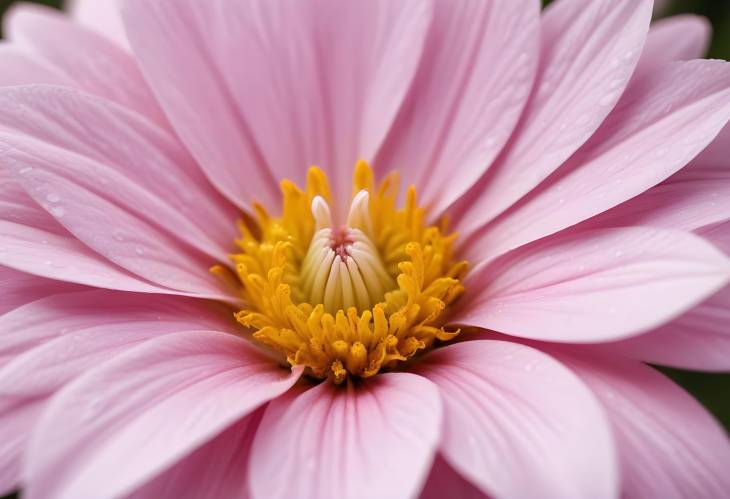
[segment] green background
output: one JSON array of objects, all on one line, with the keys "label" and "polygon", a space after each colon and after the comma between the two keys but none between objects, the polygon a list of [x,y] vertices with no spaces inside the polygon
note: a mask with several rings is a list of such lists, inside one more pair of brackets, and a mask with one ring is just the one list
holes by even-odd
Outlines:
[{"label": "green background", "polygon": [[[726,428],[730,429],[730,374],[710,374],[682,371],[670,369],[660,369],[689,391],[712,412],[724,424]],[[683,13],[695,13],[709,18],[713,26],[714,34],[708,57],[730,60],[730,0],[676,0],[671,2],[665,12],[660,13],[661,16]],[[61,0],[37,0],[33,3],[38,3],[60,8],[63,3]],[[16,2],[11,0],[0,0],[0,16],[7,7]]]}]

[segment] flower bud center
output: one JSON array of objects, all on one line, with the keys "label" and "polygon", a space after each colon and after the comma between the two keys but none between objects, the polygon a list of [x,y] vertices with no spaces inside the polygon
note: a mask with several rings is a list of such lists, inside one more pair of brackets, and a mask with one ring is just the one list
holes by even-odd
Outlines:
[{"label": "flower bud center", "polygon": [[331,211],[325,200],[319,196],[315,197],[312,203],[312,213],[317,231],[312,239],[302,265],[300,287],[309,303],[322,304],[327,312],[332,313],[353,307],[359,310],[365,310],[384,300],[385,293],[395,288],[395,283],[386,270],[378,251],[366,232],[371,225],[368,202],[369,198],[367,191],[361,191],[353,200],[348,217],[348,226],[333,228]]}]

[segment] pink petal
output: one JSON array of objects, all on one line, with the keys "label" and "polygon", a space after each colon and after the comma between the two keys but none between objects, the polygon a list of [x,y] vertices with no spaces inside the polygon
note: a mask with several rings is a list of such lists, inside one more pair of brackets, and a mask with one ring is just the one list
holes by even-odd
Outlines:
[{"label": "pink petal", "polygon": [[249,499],[248,480],[245,472],[251,445],[264,409],[260,409],[247,416],[195,451],[189,456],[130,495],[127,499]]},{"label": "pink petal", "polygon": [[34,422],[39,415],[39,406],[32,405],[27,407],[21,406],[11,413],[0,415],[3,425],[0,429],[0,435],[4,439],[0,443],[0,494],[4,497],[16,497],[12,494],[19,489],[21,484],[21,464],[20,454],[24,448],[30,428],[29,422]]},{"label": "pink petal", "polygon": [[[78,88],[114,101],[138,112],[165,126],[167,121],[145,82],[135,61],[128,52],[106,38],[74,22],[60,12],[42,6],[21,4],[12,8],[5,16],[6,34],[13,43],[23,47],[40,57],[46,63],[74,82]],[[45,81],[27,81],[23,83],[48,83]]]},{"label": "pink petal", "polygon": [[65,7],[70,10],[72,16],[80,23],[108,37],[116,42],[122,47],[129,48],[129,43],[126,36],[121,18],[119,0],[68,0]]},{"label": "pink petal", "polygon": [[68,291],[75,291],[84,289],[83,287],[58,281],[54,281],[41,278],[5,267],[0,266],[0,287],[3,291],[2,299],[0,301],[0,317],[11,310],[44,297]]},{"label": "pink petal", "polygon": [[481,488],[487,494],[502,498],[554,497],[615,497],[619,483],[613,444],[607,421],[599,405],[588,389],[568,370],[550,357],[532,348],[510,342],[487,340],[477,340],[454,344],[430,353],[416,369],[439,387],[444,401],[445,427],[441,450],[448,462],[460,473]]},{"label": "pink petal", "polygon": [[[49,290],[62,285],[52,280],[83,284],[103,288],[150,293],[181,294],[185,293],[153,285],[131,274],[94,252],[74,237],[47,212],[42,209],[8,174],[5,170],[0,169],[0,251],[0,266],[6,266],[14,270],[48,278]],[[211,296],[229,302],[233,297],[216,293]]]},{"label": "pink petal", "polygon": [[521,337],[553,341],[587,343],[613,340],[645,332],[675,318],[719,290],[730,279],[730,260],[705,240],[689,233],[644,227],[624,228],[569,232],[537,242],[501,257],[485,267],[470,274],[465,284],[467,289],[466,299],[452,319],[455,323],[472,325]]},{"label": "pink petal", "polygon": [[540,66],[533,91],[520,123],[508,147],[480,184],[459,208],[469,208],[464,219],[458,222],[457,227],[461,234],[467,236],[490,221],[536,186],[555,170],[591,136],[616,104],[631,76],[645,40],[651,13],[651,2],[643,0],[563,0],[552,3],[541,19],[541,43]]},{"label": "pink petal", "polygon": [[[33,376],[18,382],[17,389],[28,392],[30,386],[46,387],[50,382],[56,388],[64,383],[63,376],[53,369],[74,369],[73,362],[86,362],[85,356],[106,355],[105,351],[125,344],[132,338],[191,329],[229,329],[236,332],[236,326],[226,309],[218,309],[211,303],[187,298],[112,292],[105,290],[88,290],[60,294],[44,297],[0,316],[0,367],[18,355],[31,351],[30,360],[37,359],[39,365],[48,354],[53,364],[45,367],[38,365],[32,368]],[[71,345],[76,334],[86,342],[69,351],[63,351],[54,347],[55,342],[62,345]],[[43,368],[51,374],[44,376]]]},{"label": "pink petal", "polygon": [[437,455],[427,481],[418,499],[442,499],[450,497],[462,499],[489,499],[479,489],[470,483],[451,467],[445,459],[439,455]]},{"label": "pink petal", "polygon": [[0,220],[23,225],[58,235],[69,237],[69,233],[46,211],[39,206],[14,179],[11,173],[0,168]]},{"label": "pink petal", "polygon": [[604,358],[571,355],[557,357],[577,373],[592,390],[604,405],[616,438],[621,464],[624,497],[701,498],[717,498],[725,496],[730,488],[730,476],[727,472],[727,465],[730,461],[730,442],[725,432],[700,404],[672,382],[649,367],[637,362],[608,357]]},{"label": "pink petal", "polygon": [[251,346],[247,341],[230,334],[211,332],[189,332],[169,335],[145,343],[82,375],[55,396],[44,413],[33,434],[28,450],[25,475],[29,479],[25,494],[29,498],[93,497],[99,499],[117,497],[131,492],[174,464],[270,399],[286,391],[300,377],[300,369],[290,374]]},{"label": "pink petal", "polygon": [[511,134],[528,97],[537,67],[539,34],[539,2],[535,0],[497,1],[442,0],[435,2],[436,10],[423,55],[413,86],[383,149],[377,158],[377,168],[382,174],[396,168],[403,171],[405,182],[417,185],[426,202],[437,213],[456,200],[475,183],[496,157]]},{"label": "pink petal", "polygon": [[[698,232],[729,254],[730,253],[730,168],[705,166],[696,159],[695,163],[637,197],[587,222],[591,227],[608,226],[646,225],[658,227],[672,227]],[[726,326],[730,316],[730,288],[726,288],[670,323],[646,334],[601,346],[610,352],[658,364],[688,369],[716,371],[730,370],[730,337]]]},{"label": "pink petal", "polygon": [[[725,286],[722,290],[673,321],[649,333],[617,342],[601,345],[601,348],[610,352],[653,363],[681,368],[705,371],[730,371],[730,332],[727,326],[730,321],[730,286]],[[700,229],[699,233],[726,253],[730,255],[730,221],[725,223]]]},{"label": "pink petal", "polygon": [[0,220],[0,264],[19,271],[50,279],[110,289],[148,293],[175,293],[168,289],[153,285],[125,271],[94,252],[70,235],[61,235],[10,222]]},{"label": "pink petal", "polygon": [[[120,269],[115,265],[92,251],[72,236],[31,198],[10,176],[5,170],[0,169],[0,252],[0,264],[15,270],[51,279],[114,289],[147,292],[171,292],[163,288],[156,287]],[[49,289],[64,285],[43,278],[42,282],[49,283]]]},{"label": "pink petal", "polygon": [[33,83],[39,83],[70,86],[76,85],[73,80],[38,57],[24,52],[11,44],[0,44],[0,86],[8,86],[23,85]]},{"label": "pink petal", "polygon": [[730,286],[721,291],[677,319],[649,333],[617,342],[601,345],[602,349],[612,353],[657,364],[699,371],[730,371],[730,333],[727,326],[730,321]]},{"label": "pink petal", "polygon": [[723,251],[726,255],[730,255],[730,220],[725,220],[725,221],[711,225],[705,226],[695,231],[697,234],[710,241],[717,247]]},{"label": "pink petal", "polygon": [[87,370],[108,360],[117,354],[151,338],[184,330],[218,327],[226,327],[226,321],[214,314],[214,309],[200,301],[190,300],[180,297],[154,297],[97,290],[59,294],[35,301],[0,317],[0,394],[0,471],[0,490],[9,490],[20,485],[20,466],[21,456],[32,429],[48,400],[57,390]]},{"label": "pink petal", "polygon": [[391,373],[379,375],[356,386],[337,387],[326,381],[305,391],[290,392],[268,405],[252,448],[249,476],[253,497],[264,499],[303,497],[323,499],[336,498],[346,499],[363,497],[365,490],[368,497],[412,497],[421,489],[430,468],[440,434],[441,420],[441,404],[436,387],[424,378],[406,373]]},{"label": "pink petal", "polygon": [[[208,271],[209,266],[217,261],[226,261],[235,230],[234,211],[221,203],[210,187],[205,185],[176,142],[162,131],[117,107],[70,90],[50,87],[14,87],[0,90],[0,126],[5,125],[11,131],[0,133],[1,163],[9,169],[21,185],[62,224],[86,244],[121,266],[152,281],[183,291],[213,293],[220,284]],[[204,257],[180,241],[208,254]]]},{"label": "pink petal", "polygon": [[710,167],[724,170],[730,167],[728,160],[730,156],[730,125],[726,125],[713,142],[698,155],[692,163],[686,169],[691,169],[698,165],[705,168]]},{"label": "pink petal", "polygon": [[636,197],[602,214],[585,224],[591,227],[607,227],[639,225],[679,229],[689,231],[694,231],[703,227],[730,219],[730,163],[727,168],[720,169],[698,165],[693,165],[682,170],[667,180]]},{"label": "pink petal", "polygon": [[718,61],[691,61],[671,64],[649,74],[631,85],[617,107],[587,144],[545,182],[506,214],[482,231],[467,249],[467,257],[473,259],[490,259],[512,249],[564,229],[628,200],[660,182],[683,167],[715,137],[730,117],[730,63]]},{"label": "pink petal", "polygon": [[428,3],[415,0],[344,3],[337,0],[318,0],[314,2],[268,2],[217,0],[203,4],[194,0],[134,0],[126,3],[123,13],[132,47],[176,130],[220,190],[241,207],[256,199],[270,205],[278,198],[276,182],[285,176],[300,182],[310,164],[320,164],[334,177],[335,191],[349,197],[352,167],[359,158],[372,159],[391,123],[417,66],[430,12]]},{"label": "pink petal", "polygon": [[709,45],[712,29],[710,24],[706,18],[693,15],[680,15],[658,20],[652,24],[642,56],[636,69],[635,77],[640,77],[664,64],[675,61],[683,61],[700,58],[705,55]]},{"label": "pink petal", "polygon": [[[208,185],[195,164],[174,137],[135,114],[109,103],[73,90],[42,86],[0,89],[0,127],[7,128],[6,140],[22,152],[28,152],[42,158],[54,155],[67,157],[70,164],[56,167],[53,172],[63,171],[65,177],[77,183],[101,185],[96,190],[130,211],[145,215],[148,221],[156,222],[187,243],[215,257],[226,259],[236,233],[234,225],[238,214]],[[65,151],[47,151],[49,145]],[[85,169],[76,164],[89,163]]]}]

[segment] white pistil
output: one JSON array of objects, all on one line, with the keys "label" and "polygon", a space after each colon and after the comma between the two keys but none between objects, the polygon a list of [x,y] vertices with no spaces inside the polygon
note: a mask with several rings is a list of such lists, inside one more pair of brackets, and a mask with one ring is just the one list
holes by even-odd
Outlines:
[{"label": "white pistil", "polygon": [[395,287],[393,279],[386,271],[377,249],[368,236],[372,230],[372,223],[369,211],[369,196],[367,191],[360,191],[352,201],[346,227],[340,230],[333,229],[331,211],[325,200],[319,195],[312,200],[312,212],[315,222],[316,231],[306,255],[302,263],[300,283],[301,288],[309,302],[313,304],[323,304],[327,312],[334,313],[338,310],[354,307],[361,311],[367,309],[384,300],[385,293]]},{"label": "white pistil", "polygon": [[373,235],[372,224],[369,209],[369,193],[365,190],[361,190],[354,197],[350,207],[347,222],[348,227],[361,229],[364,232],[369,235]]},{"label": "white pistil", "polygon": [[316,196],[312,202],[312,212],[315,222],[315,226],[317,231],[324,228],[329,228],[332,226],[331,211],[326,201],[320,196]]}]

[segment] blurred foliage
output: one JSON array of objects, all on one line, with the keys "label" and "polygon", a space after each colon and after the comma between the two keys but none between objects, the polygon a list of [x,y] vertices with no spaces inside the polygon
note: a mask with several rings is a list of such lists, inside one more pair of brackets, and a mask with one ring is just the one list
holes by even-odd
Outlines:
[{"label": "blurred foliage", "polygon": [[[64,3],[64,0],[23,0],[23,2],[16,0],[0,0],[0,17],[9,6],[15,3],[24,3],[22,2],[41,4],[57,8],[61,8]],[[0,29],[0,37],[2,34],[1,27]]]},{"label": "blurred foliage", "polygon": [[[32,3],[41,4],[57,8],[61,8],[64,2],[63,0],[23,0],[28,3]],[[0,19],[2,19],[2,16],[7,9],[14,3],[23,3],[17,0],[0,0]],[[0,39],[2,36],[2,26],[0,26]]]},{"label": "blurred foliage", "polygon": [[[664,373],[681,385],[691,393],[703,404],[723,423],[726,428],[730,429],[730,374],[711,374],[683,371],[674,369],[658,368]],[[711,21],[714,33],[708,57],[730,60],[730,0],[673,0],[668,3],[664,10],[657,13],[657,17],[662,17],[684,13],[693,13],[707,17]],[[58,8],[64,4],[63,0],[24,0],[32,2]],[[19,3],[15,0],[0,0],[0,16],[12,3]],[[550,4],[551,0],[543,0],[544,5]],[[14,495],[2,499],[16,499]]]},{"label": "blurred foliage", "polygon": [[730,60],[730,0],[675,0],[668,3],[667,11],[660,13],[663,15],[674,15],[684,13],[693,13],[704,16],[710,20],[713,26],[713,38],[708,57],[720,59]]}]

